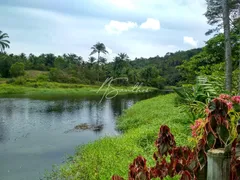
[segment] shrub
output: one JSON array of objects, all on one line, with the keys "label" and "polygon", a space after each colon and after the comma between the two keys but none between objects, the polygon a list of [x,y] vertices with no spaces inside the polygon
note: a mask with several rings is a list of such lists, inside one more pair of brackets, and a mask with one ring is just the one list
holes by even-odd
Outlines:
[{"label": "shrub", "polygon": [[26,79],[25,78],[21,76],[21,77],[16,78],[14,84],[19,85],[25,85],[26,83]]},{"label": "shrub", "polygon": [[36,81],[49,81],[49,76],[46,74],[42,74],[38,75],[36,79],[38,80]]},{"label": "shrub", "polygon": [[16,62],[18,63],[13,64],[10,69],[10,73],[12,77],[14,77],[23,76],[25,72],[24,69],[24,64],[20,62]]},{"label": "shrub", "polygon": [[70,83],[80,83],[80,80],[77,78],[70,75],[63,71],[56,68],[51,68],[49,74],[49,80],[55,82]]}]

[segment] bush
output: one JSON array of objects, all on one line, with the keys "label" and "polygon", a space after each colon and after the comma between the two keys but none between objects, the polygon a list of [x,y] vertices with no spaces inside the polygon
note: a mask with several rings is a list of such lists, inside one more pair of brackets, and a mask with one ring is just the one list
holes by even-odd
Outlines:
[{"label": "bush", "polygon": [[24,64],[20,62],[16,62],[18,63],[15,63],[11,66],[10,71],[11,76],[14,77],[23,76],[25,72],[24,69]]},{"label": "bush", "polygon": [[51,68],[49,74],[49,80],[55,82],[67,82],[67,74],[63,72],[63,71],[56,68]]},{"label": "bush", "polygon": [[26,83],[26,79],[23,77],[18,77],[17,79],[16,77],[14,84],[19,85],[25,85]]},{"label": "bush", "polygon": [[70,75],[63,71],[56,68],[51,68],[49,74],[49,80],[54,82],[67,83],[80,83],[81,81],[77,78],[71,75]]},{"label": "bush", "polygon": [[6,81],[7,84],[11,84],[15,82],[15,79],[12,78]]},{"label": "bush", "polygon": [[46,74],[41,74],[39,75],[38,75],[36,79],[38,80],[36,81],[42,81],[40,82],[45,81],[49,81],[49,76]]}]

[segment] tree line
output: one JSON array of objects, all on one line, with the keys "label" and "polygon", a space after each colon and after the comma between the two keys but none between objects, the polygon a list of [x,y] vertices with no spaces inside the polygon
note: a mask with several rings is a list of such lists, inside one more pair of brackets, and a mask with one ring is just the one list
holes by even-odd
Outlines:
[{"label": "tree line", "polygon": [[[24,75],[24,70],[32,70],[47,71],[49,75],[41,75],[40,80],[69,83],[100,84],[110,77],[119,78],[115,83],[121,85],[133,85],[137,83],[142,83],[143,85],[156,87],[158,88],[162,88],[167,85],[174,86],[178,84],[181,80],[180,72],[176,68],[177,66],[182,64],[184,60],[188,60],[193,56],[199,53],[202,49],[194,49],[186,51],[180,51],[173,53],[168,53],[163,57],[158,56],[149,58],[136,58],[132,61],[126,53],[120,53],[114,58],[112,62],[107,62],[107,59],[101,55],[108,53],[104,44],[99,42],[91,47],[92,52],[91,52],[88,61],[84,60],[82,57],[75,54],[65,54],[57,56],[51,53],[47,54],[42,54],[38,56],[31,54],[27,55],[23,53],[19,55],[9,54],[5,53],[4,49],[9,47],[9,41],[5,41],[8,36],[5,32],[5,35],[0,38],[0,43],[2,50],[0,54],[0,76],[4,78],[8,78],[22,76]],[[97,58],[91,56],[97,53]],[[127,77],[128,81],[125,81]]]},{"label": "tree line", "polygon": [[[19,55],[8,54],[3,51],[9,47],[8,34],[4,33],[0,30],[0,76],[5,78],[21,76],[24,70],[35,70],[46,71],[49,73],[41,80],[50,81],[72,83],[99,84],[103,82],[109,77],[120,78],[128,78],[128,81],[119,79],[115,83],[122,85],[127,85],[131,84],[142,83],[147,86],[151,86],[159,88],[166,86],[179,86],[183,84],[193,84],[198,75],[217,76],[225,81],[225,90],[230,91],[238,85],[240,91],[240,9],[240,0],[206,0],[207,4],[207,10],[205,14],[209,24],[216,27],[209,30],[206,35],[215,33],[214,37],[208,40],[203,48],[192,49],[187,51],[178,51],[174,53],[169,52],[163,57],[158,56],[147,58],[136,58],[131,60],[126,53],[120,53],[114,58],[112,62],[108,62],[102,55],[108,53],[104,44],[99,42],[92,46],[90,55],[88,60],[84,60],[82,57],[75,54],[65,54],[58,56],[51,54],[42,54],[38,56],[31,54],[27,55],[23,53]],[[97,53],[97,58],[91,56]],[[224,33],[219,33],[222,28]]]},{"label": "tree line", "polygon": [[[24,70],[32,70],[47,71],[48,75],[43,79],[46,81],[69,83],[99,84],[100,84],[110,77],[117,78],[124,78],[114,82],[120,85],[132,85],[138,83],[143,83],[143,85],[156,87],[158,88],[162,88],[167,85],[175,86],[181,79],[180,71],[176,70],[176,66],[180,65],[184,60],[188,60],[193,56],[201,51],[201,49],[194,49],[187,51],[179,51],[175,53],[168,53],[163,57],[158,56],[150,58],[136,58],[131,61],[126,53],[120,53],[114,58],[112,62],[108,62],[104,57],[99,56],[98,60],[92,56],[89,57],[88,61],[84,61],[82,57],[75,54],[65,54],[56,56],[53,54],[42,54],[38,56],[31,54],[27,55],[23,53],[18,55],[3,53],[0,54],[0,76],[3,78],[12,78],[24,75]],[[128,77],[128,81],[123,79]]]}]

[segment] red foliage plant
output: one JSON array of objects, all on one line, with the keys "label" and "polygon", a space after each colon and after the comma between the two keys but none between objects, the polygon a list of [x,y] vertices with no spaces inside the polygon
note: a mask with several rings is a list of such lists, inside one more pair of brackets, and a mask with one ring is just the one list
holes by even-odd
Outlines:
[{"label": "red foliage plant", "polygon": [[[197,179],[197,174],[207,163],[207,158],[206,153],[209,149],[216,148],[227,148],[230,144],[231,162],[231,175],[230,180],[236,180],[240,179],[240,159],[236,155],[236,147],[240,145],[240,136],[232,141],[231,140],[229,129],[230,125],[228,112],[230,107],[229,102],[232,99],[233,103],[240,102],[240,98],[236,97],[232,98],[228,95],[220,95],[220,98],[213,99],[209,104],[207,110],[208,114],[207,115],[206,122],[202,125],[203,131],[203,135],[194,149],[189,149],[191,148],[185,146],[177,147],[175,142],[174,137],[171,133],[169,127],[164,125],[160,127],[160,129],[157,140],[156,139],[155,144],[157,151],[152,155],[156,163],[154,167],[147,167],[147,161],[143,156],[138,156],[129,167],[129,171],[128,180],[149,180],[153,178],[157,178],[162,179],[167,176],[173,177],[177,175],[181,175],[181,180],[188,180]],[[123,180],[123,178],[115,175],[116,176],[112,176],[112,180]],[[168,157],[170,157],[170,161],[165,160]],[[192,130],[196,131],[196,128],[192,128]]]},{"label": "red foliage plant", "polygon": [[[190,180],[195,178],[195,173],[198,168],[198,165],[195,153],[196,152],[187,147],[176,147],[176,143],[173,136],[170,131],[169,127],[165,126],[161,126],[159,134],[157,139],[155,142],[155,146],[157,147],[157,151],[153,155],[154,160],[155,158],[156,164],[154,167],[147,167],[146,160],[143,156],[138,156],[129,167],[129,173],[128,180],[149,180],[153,178],[158,178],[162,179],[167,176],[173,177],[176,175],[180,175],[182,180]],[[116,175],[112,177],[112,180],[122,180],[123,178]],[[170,162],[167,162],[166,158],[169,156],[170,158]]]}]

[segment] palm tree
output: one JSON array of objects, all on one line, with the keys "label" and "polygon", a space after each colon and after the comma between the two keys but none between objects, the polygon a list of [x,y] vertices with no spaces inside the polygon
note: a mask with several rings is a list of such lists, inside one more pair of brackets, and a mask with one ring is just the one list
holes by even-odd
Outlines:
[{"label": "palm tree", "polygon": [[106,49],[105,45],[102,43],[98,42],[97,44],[93,45],[93,47],[91,47],[92,51],[90,54],[90,56],[96,53],[98,53],[98,65],[99,63],[100,57],[100,53],[107,54],[108,52]]},{"label": "palm tree", "polygon": [[96,58],[91,56],[89,57],[89,61],[92,65],[96,60]]},{"label": "palm tree", "polygon": [[6,40],[6,38],[10,38],[9,37],[7,33],[2,33],[4,32],[0,31],[0,52],[5,52],[3,51],[7,48],[10,48],[9,43],[10,45],[10,41]]},{"label": "palm tree", "polygon": [[113,69],[115,73],[116,76],[119,77],[123,74],[124,68],[126,68],[128,65],[129,60],[129,56],[125,53],[119,53],[117,57],[114,58],[114,62]]},{"label": "palm tree", "polygon": [[[90,56],[96,53],[98,53],[98,65],[99,67],[100,57],[100,53],[106,54],[109,52],[106,50],[106,46],[102,43],[98,42],[97,44],[93,45],[93,47],[91,47],[92,51],[90,54]],[[98,74],[98,82],[99,80],[99,72]]]},{"label": "palm tree", "polygon": [[102,57],[100,57],[99,63],[102,64],[106,64],[107,60],[106,58]]},{"label": "palm tree", "polygon": [[125,53],[119,53],[118,55],[120,59],[124,61],[128,61],[129,60],[129,56]]}]

